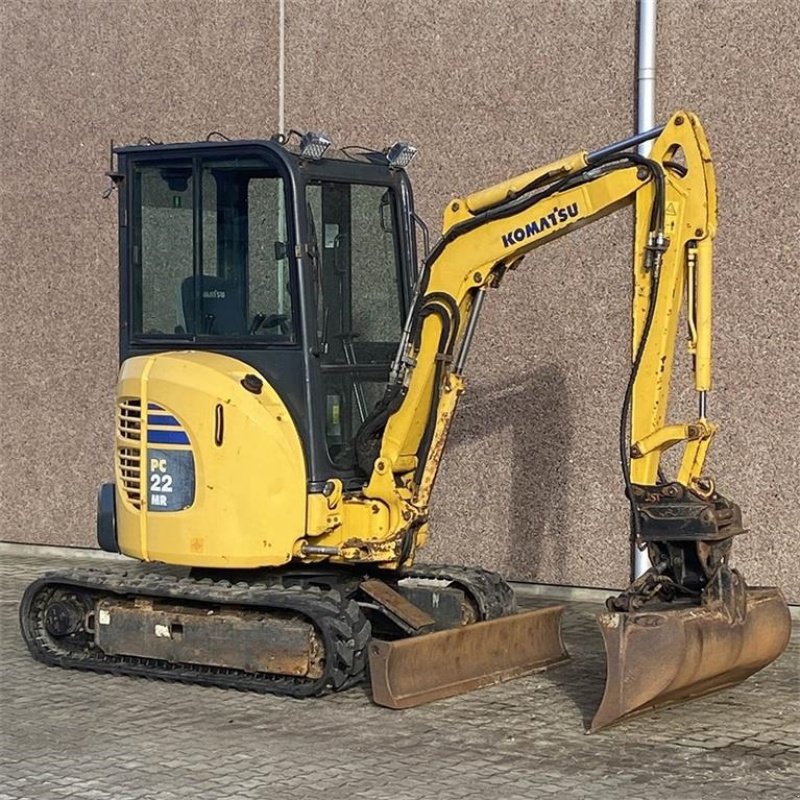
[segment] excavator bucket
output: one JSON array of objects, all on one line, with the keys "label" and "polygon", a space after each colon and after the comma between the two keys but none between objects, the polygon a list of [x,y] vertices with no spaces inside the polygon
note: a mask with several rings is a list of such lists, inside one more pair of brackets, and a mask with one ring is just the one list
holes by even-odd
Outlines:
[{"label": "excavator bucket", "polygon": [[736,685],[775,660],[785,649],[791,633],[791,621],[787,604],[778,588],[746,588],[734,614],[721,600],[702,605],[671,606],[666,609],[602,613],[597,616],[602,632],[607,656],[606,686],[603,698],[590,726],[592,733],[641,712],[697,698],[709,693]]},{"label": "excavator bucket", "polygon": [[563,606],[554,606],[506,616],[491,620],[393,641],[374,640],[369,647],[369,666],[374,701],[380,705],[396,709],[405,709],[533,673],[569,659],[561,638],[560,625]]}]

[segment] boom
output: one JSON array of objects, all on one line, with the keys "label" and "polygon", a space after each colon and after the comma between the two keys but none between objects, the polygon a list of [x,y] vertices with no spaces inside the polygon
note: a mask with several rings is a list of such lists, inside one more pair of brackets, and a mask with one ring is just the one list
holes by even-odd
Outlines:
[{"label": "boom", "polygon": [[[700,480],[705,454],[715,428],[706,418],[706,393],[711,387],[711,254],[716,225],[715,176],[701,122],[692,114],[679,110],[658,133],[649,159],[611,147],[592,153],[582,152],[452,202],[445,213],[443,237],[425,264],[385,399],[363,426],[359,439],[362,465],[372,476],[364,494],[396,505],[398,525],[416,531],[417,546],[426,538],[427,506],[447,434],[464,385],[463,370],[486,290],[498,287],[506,270],[515,268],[529,252],[626,205],[635,204],[636,221],[633,266],[633,299],[632,372],[623,407],[621,454],[629,497],[633,498],[632,485],[656,485],[663,451],[682,442],[684,450],[678,481],[689,488]],[[684,302],[690,331],[689,348],[694,357],[694,384],[700,398],[698,419],[668,426],[666,418],[679,315]]]}]

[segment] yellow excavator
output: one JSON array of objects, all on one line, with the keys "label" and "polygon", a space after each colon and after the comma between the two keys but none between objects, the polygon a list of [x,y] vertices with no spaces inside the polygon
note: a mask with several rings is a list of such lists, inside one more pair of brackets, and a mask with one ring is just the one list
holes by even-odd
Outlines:
[{"label": "yellow excavator", "polygon": [[[430,497],[464,382],[465,365],[484,298],[528,252],[626,205],[635,205],[631,373],[622,397],[620,456],[634,544],[647,550],[652,565],[598,615],[609,660],[605,694],[591,726],[594,731],[635,713],[735,684],[779,657],[791,634],[788,608],[778,588],[750,588],[729,562],[733,539],[744,532],[740,510],[702,472],[715,426],[706,416],[711,377],[712,244],[716,229],[715,177],[706,137],[695,114],[678,110],[664,126],[590,152],[582,151],[449,203],[441,239],[429,250],[427,229],[416,214],[406,169],[415,149],[401,141],[382,151],[350,146],[335,151],[325,136],[294,131],[265,140],[230,140],[216,133],[203,142],[163,144],[148,140],[118,149],[109,177],[119,191],[120,325],[114,483],[102,486],[98,498],[98,545],[156,566],[62,571],[43,576],[28,586],[20,606],[21,629],[33,656],[50,665],[302,696],[343,689],[369,677],[375,702],[400,709],[546,668],[568,658],[560,637],[560,606],[518,613],[511,588],[500,576],[479,568],[417,564],[417,552],[428,538]],[[699,411],[689,422],[667,422],[667,404],[680,316],[684,313]],[[670,447],[682,448],[676,476],[665,475],[662,455]],[[652,140],[648,158],[631,149]]]}]

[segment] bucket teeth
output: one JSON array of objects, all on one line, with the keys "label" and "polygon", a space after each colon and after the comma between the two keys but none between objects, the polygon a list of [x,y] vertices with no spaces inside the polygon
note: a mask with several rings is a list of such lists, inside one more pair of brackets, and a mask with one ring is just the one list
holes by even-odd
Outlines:
[{"label": "bucket teeth", "polygon": [[526,675],[569,659],[561,638],[560,625],[563,606],[554,606],[533,611],[513,614],[495,619],[394,641],[375,640],[370,644],[369,659],[373,698],[376,703],[390,708],[399,709],[412,707]]},{"label": "bucket teeth", "polygon": [[603,635],[607,658],[607,672],[604,696],[590,726],[591,733],[638,713],[700,697],[706,694],[736,685],[775,660],[787,646],[792,631],[788,606],[777,588],[747,588],[741,606],[744,612],[732,616],[726,605],[719,601],[702,605],[690,604],[632,612],[611,612],[596,615]]}]

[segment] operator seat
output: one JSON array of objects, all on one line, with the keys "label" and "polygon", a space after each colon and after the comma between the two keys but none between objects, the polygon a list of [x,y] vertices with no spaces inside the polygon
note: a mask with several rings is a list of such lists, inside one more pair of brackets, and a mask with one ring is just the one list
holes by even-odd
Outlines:
[{"label": "operator seat", "polygon": [[[182,283],[180,292],[184,330],[195,331],[199,334],[239,336],[247,334],[247,325],[240,288],[230,281],[218,276],[204,275],[186,277]],[[202,300],[202,318],[195,326],[195,287],[199,281]]]}]

